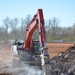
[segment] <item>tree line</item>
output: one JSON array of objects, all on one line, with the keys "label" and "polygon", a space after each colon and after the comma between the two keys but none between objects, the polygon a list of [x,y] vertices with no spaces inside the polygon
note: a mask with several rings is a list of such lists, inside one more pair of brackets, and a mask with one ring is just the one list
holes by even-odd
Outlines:
[{"label": "tree line", "polygon": [[[26,29],[31,19],[31,17],[32,16],[28,15],[24,18],[19,18],[21,19],[15,18],[11,19],[10,17],[6,17],[6,18],[2,20],[2,25],[0,25],[0,41],[7,40],[12,40],[16,39],[16,38],[20,40],[24,40],[26,32]],[[75,41],[75,22],[72,26],[66,27],[61,27],[59,26],[60,22],[58,18],[54,17],[54,18],[46,20],[45,21],[46,38],[47,43],[48,42],[52,42],[54,40],[63,40],[68,42],[72,42]],[[38,33],[37,29],[34,33],[33,37],[36,41],[38,38]]]}]

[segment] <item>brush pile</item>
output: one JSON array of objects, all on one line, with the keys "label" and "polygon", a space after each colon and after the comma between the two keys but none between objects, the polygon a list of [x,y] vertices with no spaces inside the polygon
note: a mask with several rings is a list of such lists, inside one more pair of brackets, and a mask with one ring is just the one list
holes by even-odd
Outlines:
[{"label": "brush pile", "polygon": [[70,47],[64,52],[62,52],[55,57],[51,59],[51,72],[50,70],[51,75],[75,75],[75,45]]}]

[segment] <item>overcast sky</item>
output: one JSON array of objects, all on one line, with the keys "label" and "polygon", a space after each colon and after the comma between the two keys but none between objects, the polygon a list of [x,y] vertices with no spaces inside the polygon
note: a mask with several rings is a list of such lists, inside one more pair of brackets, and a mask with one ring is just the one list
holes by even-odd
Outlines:
[{"label": "overcast sky", "polygon": [[0,0],[0,25],[2,25],[2,19],[6,18],[7,16],[11,18],[16,18],[14,17],[21,18],[25,18],[26,16],[26,15],[30,14],[32,16],[38,11],[36,10],[40,8],[43,9],[44,17],[44,18],[48,20],[50,18],[57,17],[60,21],[60,25],[58,26],[64,26],[62,27],[66,26],[64,27],[71,26],[75,23],[75,0]]}]

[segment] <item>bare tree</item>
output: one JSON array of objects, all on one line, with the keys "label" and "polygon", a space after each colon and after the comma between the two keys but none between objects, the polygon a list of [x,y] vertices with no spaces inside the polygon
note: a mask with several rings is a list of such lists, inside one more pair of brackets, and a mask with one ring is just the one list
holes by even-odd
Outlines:
[{"label": "bare tree", "polygon": [[31,16],[29,15],[27,15],[25,19],[25,22],[26,26],[29,25],[30,19],[31,21]]},{"label": "bare tree", "polygon": [[10,26],[12,30],[16,30],[18,28],[18,24],[19,24],[18,18],[13,18],[15,19],[11,19],[10,22]]},{"label": "bare tree", "polygon": [[5,34],[5,29],[2,27],[0,27],[0,41],[3,40],[5,40],[6,35]]},{"label": "bare tree", "polygon": [[49,27],[48,34],[49,36],[52,30],[52,22],[51,21],[53,20],[49,19],[48,24],[48,29]]},{"label": "bare tree", "polygon": [[54,17],[51,22],[53,33],[53,37],[54,37],[58,34],[57,32],[58,28],[57,30],[59,24],[59,20],[58,19]]},{"label": "bare tree", "polygon": [[21,18],[21,23],[20,30],[22,38],[23,40],[25,35],[26,30],[26,26],[25,19],[23,18]]},{"label": "bare tree", "polygon": [[5,30],[5,38],[8,39],[8,32],[10,19],[11,18],[7,17],[4,19],[3,19],[2,23],[3,21],[3,26]]},{"label": "bare tree", "polygon": [[27,15],[26,18],[21,18],[21,24],[20,28],[22,39],[24,39],[26,31],[26,29],[30,22],[31,18],[31,16],[29,15]]},{"label": "bare tree", "polygon": [[15,39],[16,37],[17,39],[17,31],[19,27],[19,22],[18,18],[15,18],[10,20],[10,25],[11,31],[13,34]]}]

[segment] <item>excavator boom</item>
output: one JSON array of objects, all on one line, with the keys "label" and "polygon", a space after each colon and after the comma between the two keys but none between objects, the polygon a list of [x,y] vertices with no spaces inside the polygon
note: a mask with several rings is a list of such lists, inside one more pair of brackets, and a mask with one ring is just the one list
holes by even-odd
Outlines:
[{"label": "excavator boom", "polygon": [[32,36],[35,30],[37,29],[39,33],[39,35],[40,47],[44,47],[45,45],[46,38],[45,37],[45,33],[44,22],[43,13],[42,9],[38,9],[38,11],[36,15],[35,14],[32,20],[28,26],[26,30],[27,31],[26,34],[24,44],[24,50],[27,51],[25,50],[30,50],[31,53],[32,51],[30,48],[30,47]]}]

